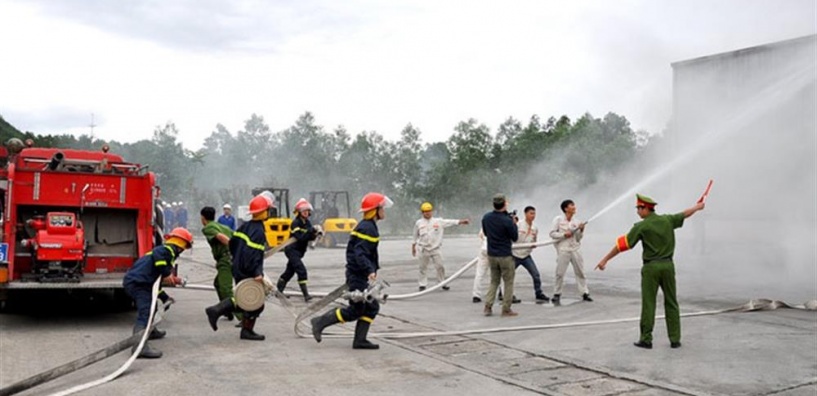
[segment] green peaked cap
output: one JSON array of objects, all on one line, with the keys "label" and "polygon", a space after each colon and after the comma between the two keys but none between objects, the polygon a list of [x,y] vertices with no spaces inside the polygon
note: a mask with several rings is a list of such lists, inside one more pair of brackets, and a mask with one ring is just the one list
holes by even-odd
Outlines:
[{"label": "green peaked cap", "polygon": [[647,204],[653,205],[657,205],[657,203],[651,198],[644,195],[638,194],[636,194],[637,200],[643,202]]}]

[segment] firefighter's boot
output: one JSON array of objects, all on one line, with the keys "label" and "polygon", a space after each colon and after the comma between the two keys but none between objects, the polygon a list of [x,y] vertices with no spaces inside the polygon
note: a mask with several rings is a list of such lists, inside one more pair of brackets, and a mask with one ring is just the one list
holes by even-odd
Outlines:
[{"label": "firefighter's boot", "polygon": [[276,286],[278,291],[287,298],[289,298],[289,296],[287,296],[284,294],[284,290],[286,286],[287,282],[287,281],[282,278],[279,278]]},{"label": "firefighter's boot", "polygon": [[265,336],[254,332],[255,318],[250,319],[246,318],[242,320],[242,328],[240,334],[240,339],[244,340],[248,340],[261,341],[265,340]]},{"label": "firefighter's boot", "polygon": [[370,326],[369,322],[362,320],[358,320],[356,325],[353,344],[353,349],[379,349],[379,345],[372,343],[366,339]]},{"label": "firefighter's boot", "polygon": [[[162,357],[162,352],[158,350],[151,348],[149,343],[146,340],[144,345],[137,358],[143,358],[154,359]],[[137,324],[133,329],[133,334],[137,334],[145,330],[145,326]],[[132,347],[131,353],[135,352],[138,345],[138,343]]]},{"label": "firefighter's boot", "polygon": [[213,306],[209,307],[205,309],[211,328],[215,331],[217,331],[217,324],[218,318],[228,313],[232,313],[234,309],[232,299],[228,298],[223,300],[219,303]]},{"label": "firefighter's boot", "polygon": [[339,323],[341,321],[338,317],[337,309],[328,312],[320,316],[315,317],[311,319],[311,324],[313,336],[317,342],[321,343],[322,337],[322,330],[331,325]]},{"label": "firefighter's boot", "polygon": [[155,340],[163,338],[166,336],[166,331],[161,330],[156,327],[154,327],[150,334],[148,339],[151,340]]},{"label": "firefighter's boot", "polygon": [[300,283],[299,285],[304,297],[305,302],[308,302],[314,298],[309,294],[308,290],[307,285],[306,283]]}]

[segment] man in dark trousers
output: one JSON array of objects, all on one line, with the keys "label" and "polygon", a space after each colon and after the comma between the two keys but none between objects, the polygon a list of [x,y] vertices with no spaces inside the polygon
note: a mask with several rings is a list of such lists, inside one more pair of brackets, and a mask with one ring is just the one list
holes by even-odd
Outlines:
[{"label": "man in dark trousers", "polygon": [[[229,242],[229,246],[232,259],[233,276],[236,283],[249,279],[262,283],[264,278],[263,267],[266,239],[264,221],[268,218],[270,209],[273,205],[271,200],[261,194],[253,198],[249,204],[249,211],[252,216],[252,220],[243,224],[234,233]],[[205,310],[211,327],[216,331],[218,318],[232,312],[236,311],[242,315],[240,339],[247,340],[263,341],[265,336],[254,332],[254,326],[257,318],[264,309],[263,304],[260,308],[249,312],[238,309],[233,298],[226,298],[216,305],[209,307]]]},{"label": "man in dark trousers", "polygon": [[631,249],[641,240],[643,245],[641,281],[642,309],[640,323],[640,340],[633,345],[641,348],[652,349],[652,332],[654,327],[656,298],[659,287],[664,295],[664,308],[671,348],[681,348],[681,335],[680,314],[676,294],[675,270],[673,260],[675,245],[674,229],[682,227],[685,219],[705,208],[702,201],[680,213],[665,215],[659,215],[655,213],[656,202],[647,196],[637,194],[636,212],[642,220],[634,225],[628,233],[619,237],[615,245],[605,257],[601,259],[596,268],[604,271],[609,260],[619,253]]},{"label": "man in dark trousers", "polygon": [[[193,246],[193,235],[187,230],[181,227],[173,229],[170,233],[165,235],[165,244],[154,247],[152,250],[137,260],[124,276],[123,281],[124,290],[135,302],[137,310],[137,316],[133,331],[134,335],[146,329],[150,315],[152,296],[152,286],[160,276],[163,284],[173,286],[182,284],[183,280],[173,275],[173,269],[176,259],[183,251]],[[158,358],[162,357],[162,352],[152,348],[146,342],[137,358]],[[163,338],[167,333],[154,327],[149,336],[151,340]]]},{"label": "man in dark trousers", "polygon": [[296,274],[298,275],[298,283],[303,294],[305,301],[308,302],[313,298],[309,295],[307,286],[308,278],[307,271],[302,259],[306,252],[309,242],[315,240],[321,231],[319,227],[313,227],[309,219],[313,210],[312,206],[305,198],[301,198],[295,205],[295,211],[296,215],[291,224],[291,238],[295,238],[295,242],[285,248],[285,254],[288,259],[285,271],[281,275],[277,283],[277,288],[279,292],[283,292],[289,280]]},{"label": "man in dark trousers", "polygon": [[516,218],[512,218],[507,211],[507,198],[501,194],[496,194],[493,199],[494,210],[485,214],[482,220],[482,228],[487,240],[487,248],[489,267],[491,275],[491,283],[486,298],[484,313],[487,317],[492,315],[492,307],[495,300],[501,278],[504,282],[505,298],[502,303],[502,317],[509,317],[518,315],[511,309],[512,299],[506,296],[513,296],[515,266],[511,246],[518,238],[518,229],[516,223]]},{"label": "man in dark trousers", "polygon": [[[385,209],[393,205],[392,201],[383,194],[371,192],[365,195],[362,201],[360,211],[364,213],[363,219],[351,233],[346,252],[346,282],[349,292],[359,291],[364,293],[370,283],[376,280],[379,267],[378,247],[379,235],[376,221],[385,219]],[[351,301],[346,308],[337,308],[311,320],[313,335],[317,342],[321,342],[321,335],[324,328],[334,324],[357,320],[353,344],[353,349],[378,349],[379,345],[367,341],[367,335],[371,324],[379,311],[379,304],[377,300],[367,301]]]}]

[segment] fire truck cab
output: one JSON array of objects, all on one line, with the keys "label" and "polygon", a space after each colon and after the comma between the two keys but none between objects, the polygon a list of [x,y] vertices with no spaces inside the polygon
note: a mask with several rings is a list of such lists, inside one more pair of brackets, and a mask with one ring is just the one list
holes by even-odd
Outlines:
[{"label": "fire truck cab", "polygon": [[107,146],[99,151],[32,147],[31,143],[24,145],[17,139],[12,139],[0,151],[0,204],[2,211],[0,234],[0,301],[6,300],[10,289],[121,289],[123,276],[137,258],[151,250],[156,240],[161,240],[161,225],[157,223],[155,177],[145,166],[124,161],[122,157],[108,152]]}]

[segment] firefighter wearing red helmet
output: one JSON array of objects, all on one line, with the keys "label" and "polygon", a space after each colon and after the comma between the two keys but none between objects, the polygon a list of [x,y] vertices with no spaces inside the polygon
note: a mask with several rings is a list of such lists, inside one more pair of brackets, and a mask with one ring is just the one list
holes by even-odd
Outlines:
[{"label": "firefighter wearing red helmet", "polygon": [[[179,227],[164,236],[165,243],[156,247],[145,255],[138,259],[124,276],[123,283],[125,292],[134,299],[137,309],[137,316],[133,331],[136,334],[146,329],[150,313],[152,297],[152,285],[161,276],[163,284],[175,286],[184,282],[173,274],[173,269],[176,264],[176,259],[183,251],[192,247],[193,241],[193,236],[187,229]],[[146,342],[138,357],[143,358],[158,358],[162,357],[162,352],[152,348]],[[150,340],[163,338],[167,333],[155,327],[148,336]]]},{"label": "firefighter wearing red helmet", "polygon": [[[385,219],[385,209],[393,205],[392,201],[383,194],[373,192],[366,194],[363,198],[360,211],[363,212],[363,219],[351,233],[346,252],[346,283],[349,291],[365,291],[369,283],[375,281],[379,267],[378,251],[379,235],[376,221]],[[370,302],[366,301],[356,302],[351,300],[346,308],[337,308],[311,320],[313,335],[317,342],[321,342],[321,335],[324,328],[334,324],[357,320],[353,343],[353,349],[378,349],[379,345],[369,342],[367,336],[371,324],[379,311],[379,304],[375,299]]]},{"label": "firefighter wearing red helmet", "polygon": [[[263,267],[266,240],[264,222],[269,216],[269,210],[274,207],[272,200],[262,195],[257,195],[249,202],[249,210],[253,220],[243,223],[233,234],[229,241],[229,248],[232,255],[232,265],[233,277],[236,283],[249,278],[262,283],[264,278]],[[216,331],[218,318],[236,312],[242,315],[240,339],[260,341],[264,340],[265,336],[254,332],[254,326],[257,318],[264,309],[263,304],[259,309],[251,311],[242,311],[235,303],[234,298],[226,298],[216,305],[209,307],[205,310],[211,327]]]},{"label": "firefighter wearing red helmet", "polygon": [[301,198],[295,205],[295,217],[292,221],[290,229],[291,238],[295,238],[295,242],[285,248],[285,254],[288,260],[285,271],[281,275],[277,283],[277,288],[279,292],[283,292],[287,284],[296,273],[298,277],[298,283],[306,302],[312,299],[307,289],[308,276],[307,271],[302,259],[306,252],[309,242],[315,240],[321,231],[320,228],[312,225],[309,219],[313,210],[312,206],[305,198]]}]

